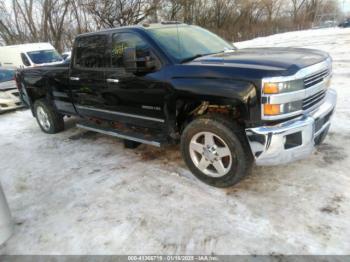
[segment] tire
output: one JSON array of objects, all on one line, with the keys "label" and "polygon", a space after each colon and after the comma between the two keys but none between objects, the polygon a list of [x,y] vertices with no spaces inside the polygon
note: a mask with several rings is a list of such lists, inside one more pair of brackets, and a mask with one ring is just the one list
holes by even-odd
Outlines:
[{"label": "tire", "polygon": [[124,148],[129,149],[135,149],[141,145],[141,143],[125,139],[123,140],[124,146]]},{"label": "tire", "polygon": [[53,106],[48,103],[45,99],[40,99],[34,102],[34,113],[38,123],[42,131],[49,134],[54,134],[60,132],[64,130],[64,125],[63,116],[57,112]]},{"label": "tire", "polygon": [[[237,183],[250,172],[252,166],[253,160],[252,154],[247,141],[244,135],[244,129],[232,122],[219,115],[207,115],[194,120],[186,126],[181,137],[181,150],[183,158],[192,173],[201,181],[211,186],[222,188],[231,187]],[[207,140],[213,142],[207,144]],[[206,146],[209,144],[215,146]]]}]

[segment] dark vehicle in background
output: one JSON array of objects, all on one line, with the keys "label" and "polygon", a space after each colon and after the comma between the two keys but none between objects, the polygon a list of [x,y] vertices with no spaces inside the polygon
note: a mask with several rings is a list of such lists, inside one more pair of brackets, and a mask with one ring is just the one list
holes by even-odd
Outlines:
[{"label": "dark vehicle in background", "polygon": [[5,68],[1,68],[0,66],[0,113],[11,110],[19,108],[23,106],[20,99],[19,94],[19,92],[16,86],[16,83],[14,79],[15,73],[15,69]]},{"label": "dark vehicle in background", "polygon": [[259,165],[276,165],[306,158],[325,137],[330,126],[330,120],[336,104],[336,92],[329,88],[333,62],[327,53],[315,50],[288,48],[259,48],[238,50],[221,38],[202,28],[183,24],[163,23],[162,24],[124,27],[80,35],[76,38],[70,63],[21,70],[16,77],[19,90],[25,90],[28,95],[30,108],[40,127],[46,133],[57,133],[64,129],[64,115],[80,116],[78,127],[124,139],[126,146],[132,147],[142,143],[158,146],[174,143],[181,143],[182,156],[192,173],[203,182],[216,187],[227,187],[235,184],[248,173],[254,162]]},{"label": "dark vehicle in background", "polygon": [[350,27],[350,18],[349,18],[343,22],[339,24],[339,27],[348,28]]}]

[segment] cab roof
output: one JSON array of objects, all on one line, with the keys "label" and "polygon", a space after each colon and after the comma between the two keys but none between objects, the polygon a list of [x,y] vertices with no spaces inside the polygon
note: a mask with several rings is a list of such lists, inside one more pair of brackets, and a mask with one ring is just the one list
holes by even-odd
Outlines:
[{"label": "cab roof", "polygon": [[185,26],[190,26],[187,24],[174,21],[169,21],[171,22],[151,23],[145,23],[136,25],[126,26],[117,27],[108,29],[100,30],[100,31],[84,33],[77,36],[78,37],[87,36],[97,34],[101,34],[116,31],[126,29],[131,29],[142,30],[146,31],[150,29],[166,28],[170,27]]}]

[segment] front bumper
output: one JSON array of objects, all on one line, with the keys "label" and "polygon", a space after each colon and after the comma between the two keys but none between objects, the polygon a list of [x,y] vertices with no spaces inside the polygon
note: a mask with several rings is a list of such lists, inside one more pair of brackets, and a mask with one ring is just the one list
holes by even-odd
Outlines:
[{"label": "front bumper", "polygon": [[256,165],[276,165],[283,164],[304,158],[311,154],[316,145],[322,142],[328,132],[330,125],[330,120],[335,108],[337,97],[335,90],[329,89],[326,94],[325,101],[319,108],[312,112],[295,119],[290,120],[280,124],[272,126],[265,126],[246,129],[246,133],[249,144],[256,161]]},{"label": "front bumper", "polygon": [[22,107],[23,107],[23,105],[20,99],[18,90],[16,89],[12,89],[10,90],[4,91],[0,91],[0,92],[4,93],[9,97],[7,98],[0,98],[0,113],[6,111],[16,109]]}]

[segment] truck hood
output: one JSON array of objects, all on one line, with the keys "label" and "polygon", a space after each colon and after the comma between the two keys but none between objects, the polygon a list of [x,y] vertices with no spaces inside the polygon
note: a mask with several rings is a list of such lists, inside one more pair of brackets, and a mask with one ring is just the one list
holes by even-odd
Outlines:
[{"label": "truck hood", "polygon": [[189,64],[211,64],[221,66],[223,65],[240,68],[250,68],[255,69],[279,71],[280,74],[283,70],[285,75],[293,74],[301,69],[321,62],[327,59],[330,56],[325,52],[311,49],[293,48],[248,48],[244,49],[240,49],[235,51],[204,56],[194,60]]}]

